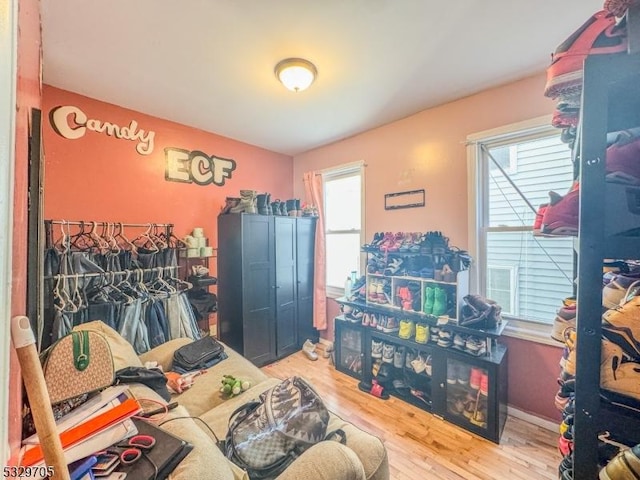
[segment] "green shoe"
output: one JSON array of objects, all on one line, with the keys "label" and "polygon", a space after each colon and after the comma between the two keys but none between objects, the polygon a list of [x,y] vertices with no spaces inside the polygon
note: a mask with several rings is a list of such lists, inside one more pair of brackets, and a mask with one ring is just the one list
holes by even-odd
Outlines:
[{"label": "green shoe", "polygon": [[433,304],[431,313],[435,316],[439,316],[445,314],[447,311],[447,294],[445,289],[437,286],[433,288],[435,289]]},{"label": "green shoe", "polygon": [[435,291],[436,287],[426,286],[424,292],[424,297],[425,295],[423,312],[426,314],[432,314],[433,308],[434,307]]}]

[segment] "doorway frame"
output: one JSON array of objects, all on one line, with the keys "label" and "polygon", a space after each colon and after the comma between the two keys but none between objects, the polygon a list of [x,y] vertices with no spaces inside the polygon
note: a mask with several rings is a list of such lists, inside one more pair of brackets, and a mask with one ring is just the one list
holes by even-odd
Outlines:
[{"label": "doorway frame", "polygon": [[9,399],[8,387],[10,379],[10,330],[11,320],[13,216],[15,148],[16,83],[17,79],[17,26],[18,0],[10,0],[0,4],[0,57],[9,61],[0,62],[0,125],[7,125],[7,128],[0,128],[0,384],[5,387],[0,389],[0,418],[6,419],[0,422],[0,461],[7,466],[11,452],[8,439]]}]

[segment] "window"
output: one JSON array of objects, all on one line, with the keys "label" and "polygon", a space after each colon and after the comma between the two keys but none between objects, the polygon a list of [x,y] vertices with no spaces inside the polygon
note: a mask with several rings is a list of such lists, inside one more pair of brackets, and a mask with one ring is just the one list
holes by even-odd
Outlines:
[{"label": "window", "polygon": [[[470,243],[474,245],[476,262],[476,291],[496,301],[502,306],[504,316],[515,320],[512,325],[523,325],[516,320],[522,320],[530,324],[551,324],[564,298],[573,294],[573,276],[574,260],[572,239],[560,237],[551,238],[535,237],[532,233],[535,212],[541,204],[547,203],[550,189],[564,195],[569,189],[573,180],[573,167],[570,148],[560,140],[560,132],[544,124],[537,125],[489,132],[468,137],[474,145],[470,149],[472,176],[476,194],[469,196],[475,222],[474,233]],[[504,171],[496,167],[497,162]]]},{"label": "window", "polygon": [[363,180],[361,163],[356,165],[338,168],[324,172],[323,177],[324,188],[326,249],[326,270],[327,292],[332,296],[342,295],[346,278],[354,271],[359,277],[361,258],[360,249],[362,244]]}]

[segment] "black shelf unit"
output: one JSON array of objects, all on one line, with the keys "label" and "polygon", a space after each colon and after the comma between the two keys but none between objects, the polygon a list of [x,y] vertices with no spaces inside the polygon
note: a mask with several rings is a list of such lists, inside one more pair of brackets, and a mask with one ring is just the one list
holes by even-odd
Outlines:
[{"label": "black shelf unit", "polygon": [[336,317],[335,328],[335,365],[336,369],[359,380],[362,378],[364,359],[364,342],[365,336],[362,327],[359,323],[350,322],[344,316]]},{"label": "black shelf unit", "polygon": [[[611,220],[618,221],[625,214],[624,205],[613,205],[607,193],[609,187],[605,181],[606,133],[640,126],[640,54],[628,55],[602,55],[589,57],[585,60],[580,128],[580,225],[577,243],[578,261],[578,279],[577,300],[579,307],[577,322],[576,373],[574,433],[574,479],[596,479],[598,474],[598,434],[603,430],[609,431],[614,438],[623,438],[634,443],[640,443],[639,414],[602,400],[600,394],[601,319],[602,309],[602,263],[605,258],[640,258],[640,237],[611,236]],[[630,198],[637,199],[632,187],[628,187]],[[639,206],[628,204],[628,211]]]},{"label": "black shelf unit", "polygon": [[[402,339],[395,333],[388,333],[347,320],[343,315],[335,319],[336,331],[335,342],[336,366],[338,370],[360,379],[358,388],[367,393],[371,391],[373,376],[372,370],[374,361],[371,356],[372,339],[399,347],[404,347],[405,351],[419,352],[426,356],[431,356],[431,376],[408,369],[405,361],[402,369],[393,369],[395,377],[406,379],[410,385],[425,393],[426,402],[406,392],[390,389],[387,393],[498,444],[507,418],[507,346],[494,342],[489,355],[476,357],[450,347],[441,347],[432,342],[424,344],[418,343],[411,339]],[[455,414],[447,407],[464,388],[476,395],[485,403],[485,426],[474,425],[463,413]],[[453,386],[447,382],[447,374],[450,364],[463,365],[468,371],[472,368],[478,368],[488,375],[488,386],[487,395],[481,395],[477,389],[457,385]],[[362,348],[362,371],[358,376],[340,367],[342,351],[342,334],[345,330],[359,332]]]}]

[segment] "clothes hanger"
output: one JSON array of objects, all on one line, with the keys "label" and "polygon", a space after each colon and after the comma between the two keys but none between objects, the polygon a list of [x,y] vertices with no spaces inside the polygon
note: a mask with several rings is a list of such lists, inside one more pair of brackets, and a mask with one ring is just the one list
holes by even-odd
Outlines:
[{"label": "clothes hanger", "polygon": [[141,234],[135,239],[133,241],[134,245],[153,251],[151,252],[156,253],[160,250],[151,237],[151,230],[153,224],[149,223],[146,231]]}]

